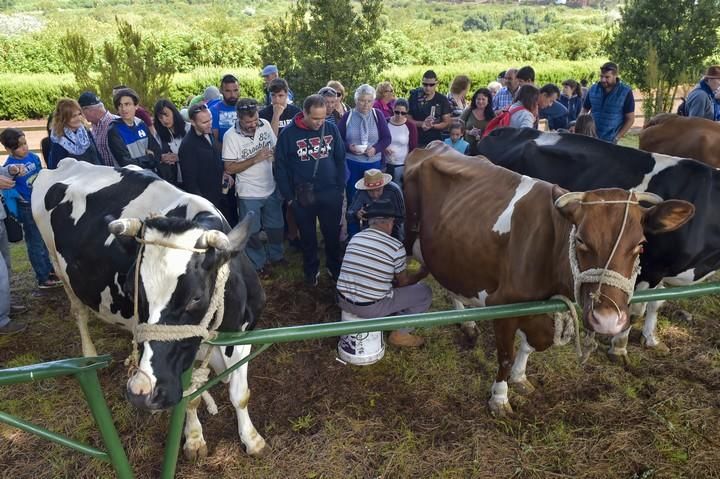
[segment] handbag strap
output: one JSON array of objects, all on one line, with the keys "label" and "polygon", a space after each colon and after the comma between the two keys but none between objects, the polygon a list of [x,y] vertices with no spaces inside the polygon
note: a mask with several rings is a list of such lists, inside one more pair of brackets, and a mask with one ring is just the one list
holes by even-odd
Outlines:
[{"label": "handbag strap", "polygon": [[[326,121],[324,121],[322,125],[321,131],[320,134],[320,140],[321,144],[320,149],[321,151],[325,145],[326,146],[324,135],[325,131]],[[316,159],[313,174],[310,180],[314,180],[316,176],[319,164],[319,159]]]}]

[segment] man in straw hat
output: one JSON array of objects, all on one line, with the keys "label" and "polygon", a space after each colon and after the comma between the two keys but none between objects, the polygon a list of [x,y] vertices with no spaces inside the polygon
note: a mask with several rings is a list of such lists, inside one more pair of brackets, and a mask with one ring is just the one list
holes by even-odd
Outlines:
[{"label": "man in straw hat", "polygon": [[[398,218],[395,207],[389,200],[378,200],[369,205],[365,213],[369,223],[369,227],[355,235],[348,244],[337,283],[337,300],[340,308],[361,318],[373,318],[399,314],[415,314],[427,312],[432,301],[432,292],[429,286],[418,282],[429,274],[423,266],[415,273],[408,273],[406,265],[406,254],[404,246],[400,241],[390,236],[395,222]],[[424,338],[410,333],[412,329],[402,329],[389,334],[388,343],[402,347],[420,347],[424,342]]]},{"label": "man in straw hat", "polygon": [[720,121],[720,65],[715,65],[709,67],[700,81],[687,97],[685,107],[688,116],[693,117],[700,117],[715,121]]},{"label": "man in straw hat", "polygon": [[369,169],[364,172],[364,177],[355,183],[356,195],[347,211],[348,231],[350,238],[354,235],[368,226],[366,214],[368,207],[375,202],[381,200],[389,201],[394,209],[396,218],[391,235],[394,238],[402,242],[404,238],[404,229],[405,207],[402,191],[398,185],[391,181],[391,175],[383,173],[377,169]]}]

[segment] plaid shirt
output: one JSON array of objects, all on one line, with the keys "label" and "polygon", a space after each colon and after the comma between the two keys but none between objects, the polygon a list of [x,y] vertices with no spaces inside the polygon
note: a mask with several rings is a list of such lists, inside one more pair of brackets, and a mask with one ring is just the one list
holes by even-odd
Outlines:
[{"label": "plaid shirt", "polygon": [[108,143],[108,132],[110,125],[114,119],[118,118],[118,116],[114,115],[107,111],[97,124],[92,127],[92,133],[99,153],[102,160],[103,165],[110,166],[118,166],[109,148]]},{"label": "plaid shirt", "polygon": [[502,87],[498,92],[493,99],[493,109],[495,111],[504,109],[510,106],[513,102],[513,95],[506,87]]}]

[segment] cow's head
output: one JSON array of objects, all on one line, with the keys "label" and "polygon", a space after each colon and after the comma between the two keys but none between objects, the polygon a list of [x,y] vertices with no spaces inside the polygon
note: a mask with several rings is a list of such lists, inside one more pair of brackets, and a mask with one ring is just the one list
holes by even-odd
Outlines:
[{"label": "cow's head", "polygon": [[[135,236],[144,244],[141,256],[127,276],[126,292],[136,297],[140,328],[148,329],[145,325],[160,325],[157,329],[182,337],[177,339],[160,338],[157,332],[148,331],[147,338],[139,338],[139,363],[127,383],[127,395],[130,402],[137,407],[150,410],[165,409],[178,403],[182,397],[181,373],[191,367],[202,340],[191,327],[189,338],[176,333],[182,329],[164,326],[199,326],[209,309],[220,269],[244,248],[248,237],[249,217],[227,234],[217,230],[210,230],[195,222],[180,218],[156,217],[142,221],[138,219],[123,219],[110,222],[109,231],[116,236]],[[224,316],[235,315],[242,317],[244,311],[234,308]],[[140,262],[137,279],[135,272]],[[230,296],[236,293],[228,289]],[[135,295],[136,280],[138,288]]]},{"label": "cow's head", "polygon": [[[620,189],[603,189],[580,193],[566,193],[558,186],[554,190],[555,207],[574,225],[572,237],[569,237],[569,253],[571,265],[575,256],[577,268],[573,271],[576,300],[583,308],[583,318],[586,328],[600,334],[615,335],[629,327],[628,305],[632,295],[635,277],[634,271],[646,240],[645,233],[658,234],[675,230],[691,219],[694,214],[694,206],[689,202],[678,200],[664,201],[652,193],[633,193]],[[639,205],[640,201],[654,204],[647,209]]]}]

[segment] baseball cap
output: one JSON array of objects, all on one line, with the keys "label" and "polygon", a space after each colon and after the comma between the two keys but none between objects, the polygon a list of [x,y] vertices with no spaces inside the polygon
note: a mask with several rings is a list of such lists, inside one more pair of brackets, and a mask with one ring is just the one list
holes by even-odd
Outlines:
[{"label": "baseball cap", "polygon": [[94,93],[89,91],[85,91],[79,96],[78,102],[81,108],[92,106],[102,103],[101,99]]},{"label": "baseball cap", "polygon": [[279,71],[277,66],[272,64],[269,64],[264,67],[261,72],[261,76],[266,76],[270,75],[274,73],[277,74]]}]

